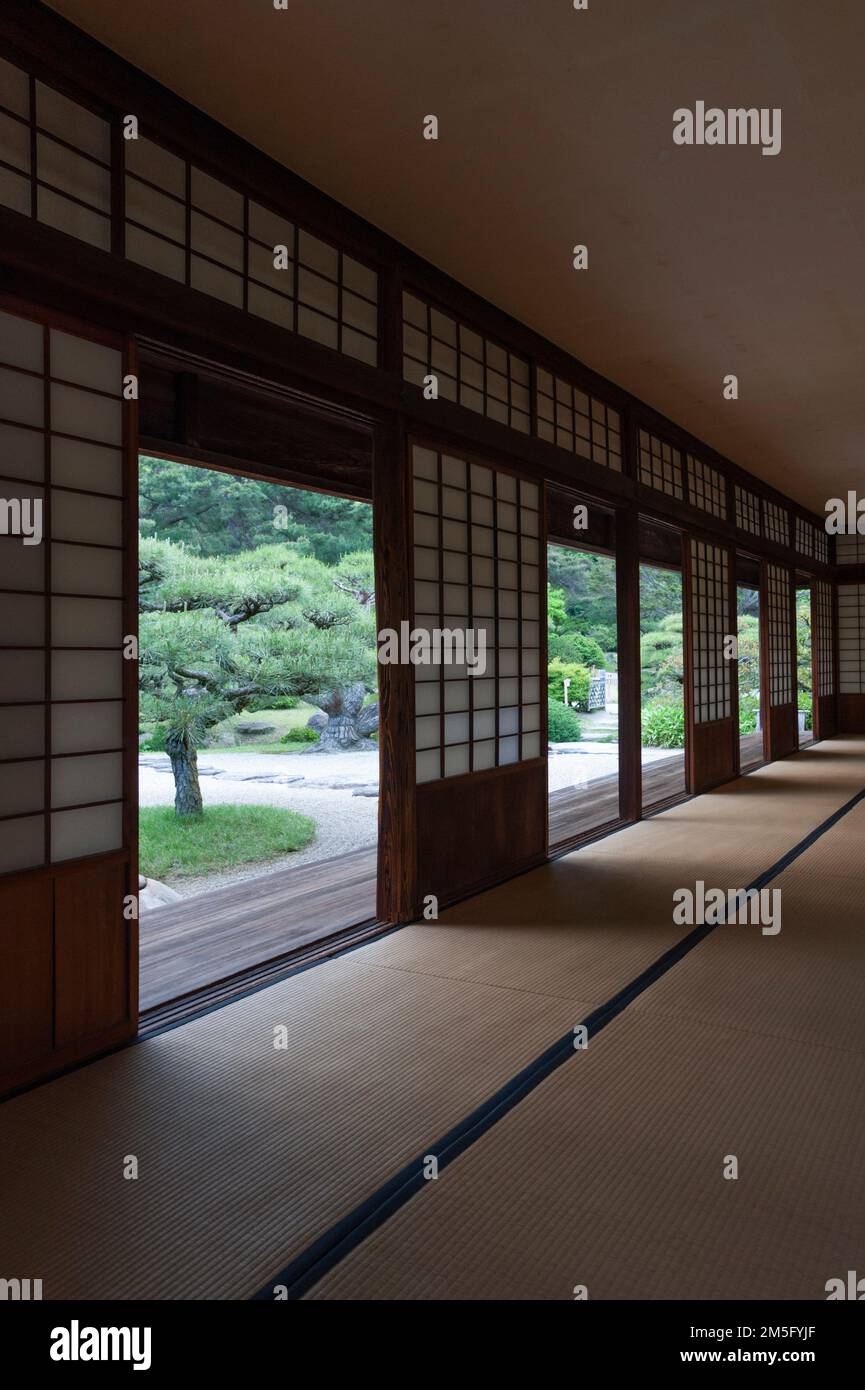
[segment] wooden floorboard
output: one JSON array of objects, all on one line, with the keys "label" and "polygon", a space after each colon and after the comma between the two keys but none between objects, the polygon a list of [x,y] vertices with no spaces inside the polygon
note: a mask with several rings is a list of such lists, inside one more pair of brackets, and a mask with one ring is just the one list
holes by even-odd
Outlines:
[{"label": "wooden floorboard", "polygon": [[284,869],[227,887],[218,888],[187,900],[143,913],[140,920],[140,1006],[143,1011],[222,980],[375,917],[377,848],[373,845],[332,859]]},{"label": "wooden floorboard", "polygon": [[[588,833],[619,818],[618,774],[612,774],[584,784],[551,792],[549,799],[549,844],[553,846],[580,835]],[[645,765],[642,770],[643,788],[643,805],[645,809],[685,793],[684,754],[675,754],[669,758]]]},{"label": "wooden floorboard", "polygon": [[[372,846],[332,859],[284,869],[143,913],[140,922],[140,1007],[143,1012],[235,976],[375,917],[377,849]],[[551,846],[618,819],[618,777],[614,774],[585,785],[554,792],[549,800]],[[644,804],[660,802],[684,791],[683,757],[676,756],[644,767]]]},{"label": "wooden floorboard", "polygon": [[745,769],[763,761],[764,757],[763,734],[759,731],[740,737],[740,768]]}]

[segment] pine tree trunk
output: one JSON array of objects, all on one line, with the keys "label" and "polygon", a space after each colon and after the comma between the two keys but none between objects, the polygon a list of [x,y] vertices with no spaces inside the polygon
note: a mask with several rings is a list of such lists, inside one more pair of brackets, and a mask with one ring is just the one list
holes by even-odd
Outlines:
[{"label": "pine tree trunk", "polygon": [[326,725],[320,734],[319,750],[323,752],[339,752],[375,748],[375,744],[358,729],[356,717],[346,714],[331,714]]},{"label": "pine tree trunk", "polygon": [[354,682],[344,687],[336,687],[309,697],[328,717],[327,723],[321,731],[318,752],[331,753],[358,750],[375,750],[378,746],[367,736],[378,729],[378,704],[364,707],[365,689],[363,682]]},{"label": "pine tree trunk", "polygon": [[182,818],[199,816],[204,812],[198,774],[196,747],[186,731],[172,731],[166,736],[165,743],[166,750],[170,758],[175,784],[175,814]]}]

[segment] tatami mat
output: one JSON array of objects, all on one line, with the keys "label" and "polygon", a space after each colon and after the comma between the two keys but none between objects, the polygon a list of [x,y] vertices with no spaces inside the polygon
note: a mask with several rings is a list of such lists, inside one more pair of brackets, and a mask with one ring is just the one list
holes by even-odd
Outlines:
[{"label": "tatami mat", "polygon": [[[692,802],[450,910],[439,923],[419,923],[0,1106],[0,1191],[5,1214],[0,1242],[2,1266],[43,1278],[45,1297],[246,1297],[563,1034],[633,978],[688,929],[671,926],[671,890],[697,876],[725,885],[757,875],[865,785],[865,740],[843,740],[770,767],[729,789]],[[444,1172],[436,1187],[442,1191],[481,1144]],[[123,1165],[130,1154],[138,1158],[138,1179],[124,1180]],[[558,1074],[490,1133],[503,1131]],[[669,1019],[663,1027],[688,1032],[690,1021]],[[274,1030],[284,1026],[287,1046],[274,1048]],[[627,1026],[651,1030],[656,1024],[639,1016]],[[622,1019],[598,1038],[597,1055]],[[512,1215],[502,1207],[497,1225],[508,1227]],[[495,1241],[512,1239],[500,1228]]]},{"label": "tatami mat", "polygon": [[865,786],[865,738],[829,742],[653,817],[446,911],[439,922],[416,923],[394,937],[369,946],[366,958],[403,970],[569,997],[575,993],[597,1007],[687,933],[672,922],[672,890],[700,878],[714,885],[746,885]]},{"label": "tatami mat", "polygon": [[[855,1267],[865,1243],[865,1133],[860,1102],[865,1084],[865,921],[861,907],[865,806],[861,803],[774,881],[781,894],[782,924],[778,936],[763,936],[758,925],[721,925],[569,1061],[320,1281],[308,1296],[315,1298],[570,1298],[579,1283],[595,1298],[820,1299],[827,1280]],[[729,1155],[739,1160],[738,1179],[722,1176]]]},{"label": "tatami mat", "polygon": [[[393,973],[367,964],[357,952],[315,969],[0,1106],[0,1190],[5,1210],[0,1245],[2,1268],[39,1271],[46,1298],[250,1297],[284,1262],[414,1156],[419,1143],[446,1130],[583,1016],[584,1003]],[[138,1180],[123,1180],[125,1156],[138,1159]],[[286,1028],[287,1049],[274,1048],[274,1029]]]},{"label": "tatami mat", "polygon": [[[826,1280],[860,1267],[865,1233],[865,1132],[857,1098],[865,1085],[865,1058],[673,1019],[662,1023],[650,1014],[628,1011],[606,1029],[583,1055],[564,1065],[321,1280],[307,1297],[378,1299],[573,1299],[576,1285],[585,1285],[590,1299],[822,1299]],[[739,1178],[724,1179],[724,1165],[730,1155],[738,1158]]]}]

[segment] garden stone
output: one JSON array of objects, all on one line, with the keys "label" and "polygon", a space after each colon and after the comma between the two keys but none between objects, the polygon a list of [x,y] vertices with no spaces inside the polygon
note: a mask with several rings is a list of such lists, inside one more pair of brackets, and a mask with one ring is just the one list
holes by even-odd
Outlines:
[{"label": "garden stone", "polygon": [[144,886],[139,890],[139,912],[152,910],[181,899],[181,895],[167,885],[155,879],[143,879]]},{"label": "garden stone", "polygon": [[275,725],[262,721],[251,721],[235,724],[234,728],[242,743],[259,739],[266,739],[277,732]]}]

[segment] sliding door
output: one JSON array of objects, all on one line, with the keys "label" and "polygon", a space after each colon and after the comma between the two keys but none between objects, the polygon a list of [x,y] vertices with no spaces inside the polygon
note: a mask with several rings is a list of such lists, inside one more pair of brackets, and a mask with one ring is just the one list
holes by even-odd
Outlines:
[{"label": "sliding door", "polygon": [[124,378],[129,366],[122,341],[8,302],[0,315],[0,487],[3,523],[0,538],[0,641],[3,647],[0,706],[0,1090],[15,1086],[117,1041],[136,1030],[137,927],[133,763],[136,735],[133,554],[127,544],[129,458],[136,423],[124,398]]},{"label": "sliding door", "polygon": [[733,604],[735,581],[732,553],[728,547],[690,537],[686,546],[686,620],[691,711],[693,726],[690,754],[690,789],[695,795],[736,775],[738,733],[736,713],[736,691],[733,679],[736,628]]},{"label": "sliding door", "polygon": [[787,567],[763,561],[763,586],[766,597],[767,620],[765,625],[763,666],[768,682],[768,755],[770,759],[786,756],[798,748],[796,681],[796,645],[795,592],[792,572]]}]

